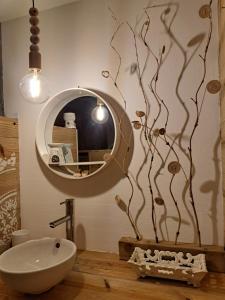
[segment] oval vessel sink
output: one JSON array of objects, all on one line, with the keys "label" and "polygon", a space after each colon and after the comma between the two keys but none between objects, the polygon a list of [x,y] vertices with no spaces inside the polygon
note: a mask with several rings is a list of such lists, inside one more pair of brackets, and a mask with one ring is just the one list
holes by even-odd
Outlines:
[{"label": "oval vessel sink", "polygon": [[18,291],[25,293],[38,294],[46,291],[61,281],[72,268],[74,264],[76,253],[76,247],[74,243],[66,239],[46,238],[35,240],[31,240],[16,246],[8,250],[1,255],[0,256],[0,273],[3,280],[9,287]]}]

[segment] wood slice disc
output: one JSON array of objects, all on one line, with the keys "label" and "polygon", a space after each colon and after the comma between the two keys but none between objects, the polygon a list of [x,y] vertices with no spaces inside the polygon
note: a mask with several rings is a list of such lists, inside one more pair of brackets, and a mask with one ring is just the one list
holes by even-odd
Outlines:
[{"label": "wood slice disc", "polygon": [[181,168],[180,163],[177,161],[174,161],[170,162],[168,166],[168,170],[171,174],[175,175],[175,174],[179,173],[179,172]]},{"label": "wood slice disc", "polygon": [[214,94],[218,93],[219,92],[221,88],[221,84],[220,81],[216,80],[210,80],[212,81],[208,82],[206,88],[209,93]]},{"label": "wood slice disc", "polygon": [[132,121],[133,125],[135,129],[140,129],[142,126],[140,122],[138,121]]},{"label": "wood slice disc", "polygon": [[210,5],[206,4],[207,5],[203,5],[199,10],[199,16],[202,18],[210,18],[211,14],[211,9]]}]

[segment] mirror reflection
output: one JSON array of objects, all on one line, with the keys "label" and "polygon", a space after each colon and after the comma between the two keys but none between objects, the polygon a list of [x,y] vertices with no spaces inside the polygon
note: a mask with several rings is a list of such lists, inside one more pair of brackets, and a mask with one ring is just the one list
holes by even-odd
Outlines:
[{"label": "mirror reflection", "polygon": [[105,155],[111,152],[113,148],[115,139],[115,129],[113,119],[110,111],[106,103],[94,96],[82,96],[71,101],[62,108],[55,120],[52,135],[52,143],[48,144],[50,155],[49,165],[63,167],[68,172],[74,176],[86,176],[98,170],[101,166],[105,164]]}]

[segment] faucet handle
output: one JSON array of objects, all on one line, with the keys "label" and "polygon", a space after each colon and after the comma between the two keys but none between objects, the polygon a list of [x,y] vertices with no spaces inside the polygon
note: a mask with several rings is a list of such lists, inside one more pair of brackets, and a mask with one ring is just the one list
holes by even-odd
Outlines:
[{"label": "faucet handle", "polygon": [[60,201],[60,205],[65,204],[69,203],[67,202],[71,202],[75,199],[70,198],[72,199],[66,199],[65,201],[61,202]]}]

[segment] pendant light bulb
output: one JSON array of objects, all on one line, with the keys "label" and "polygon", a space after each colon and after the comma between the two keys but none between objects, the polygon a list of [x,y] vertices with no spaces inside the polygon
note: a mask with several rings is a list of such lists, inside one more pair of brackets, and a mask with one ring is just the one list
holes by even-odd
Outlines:
[{"label": "pendant light bulb", "polygon": [[45,102],[49,97],[49,94],[48,83],[46,79],[41,73],[42,72],[36,69],[32,69],[28,74],[24,76],[20,82],[19,87],[20,85],[20,90],[24,98],[28,101],[36,104]]},{"label": "pendant light bulb", "polygon": [[38,16],[38,9],[34,7],[34,0],[32,0],[33,6],[29,9],[30,18],[29,20],[31,25],[30,30],[31,35],[30,40],[31,42],[29,56],[29,73],[23,77],[19,84],[21,93],[26,100],[32,103],[37,103],[37,104],[45,102],[49,97],[49,92],[48,83],[44,76],[41,73],[41,56],[38,45],[39,41],[39,34],[40,30],[38,26],[39,21]]}]

